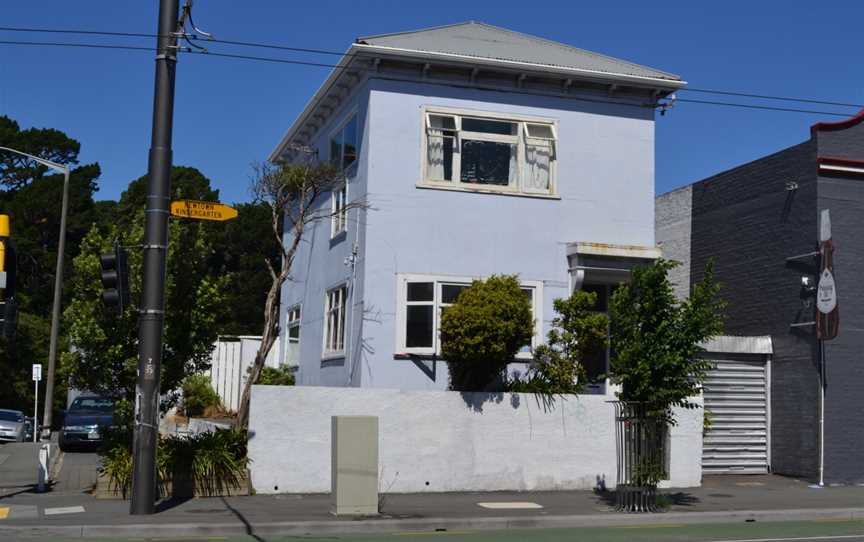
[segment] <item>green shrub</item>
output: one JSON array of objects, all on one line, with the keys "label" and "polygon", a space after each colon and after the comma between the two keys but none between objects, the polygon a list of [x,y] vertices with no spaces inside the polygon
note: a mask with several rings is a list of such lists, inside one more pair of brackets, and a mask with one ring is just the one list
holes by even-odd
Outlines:
[{"label": "green shrub", "polygon": [[282,366],[278,368],[268,367],[264,367],[259,379],[258,384],[267,385],[279,385],[288,386],[295,385],[295,376],[289,367],[285,366]]},{"label": "green shrub", "polygon": [[[249,460],[247,456],[247,435],[245,430],[230,429],[203,433],[187,437],[175,436],[161,437],[157,452],[157,471],[160,493],[165,497],[167,484],[171,483],[173,496],[190,496],[196,487],[206,495],[220,494],[226,489],[237,489],[245,475]],[[132,464],[131,443],[117,443],[102,451],[100,472],[108,478],[110,486],[119,490],[124,499],[131,488],[132,476]]]},{"label": "green shrub", "polygon": [[547,344],[538,346],[533,353],[534,361],[525,377],[511,380],[508,384],[508,391],[547,394],[575,394],[582,391],[586,377],[583,360],[608,347],[608,316],[593,310],[596,302],[596,293],[576,290],[570,298],[553,300],[556,316],[553,320],[553,325],[547,336]]},{"label": "green shrub", "polygon": [[534,326],[529,300],[521,288],[516,276],[493,276],[484,281],[474,281],[471,286],[461,291],[453,305],[443,311],[440,334],[443,358],[447,361],[450,373],[450,388],[459,391],[476,391],[489,390],[497,383],[503,382],[503,373],[507,364],[513,360],[520,349],[531,341]]},{"label": "green shrub", "polygon": [[202,374],[190,375],[182,381],[183,406],[186,416],[201,415],[206,408],[220,405],[220,399],[218,395],[212,387],[208,376]]}]

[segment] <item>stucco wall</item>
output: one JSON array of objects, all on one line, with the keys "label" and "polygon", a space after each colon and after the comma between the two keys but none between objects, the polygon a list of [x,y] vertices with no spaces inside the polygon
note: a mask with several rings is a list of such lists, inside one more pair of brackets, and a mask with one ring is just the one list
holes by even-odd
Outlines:
[{"label": "stucco wall", "polygon": [[[586,396],[544,404],[532,394],[498,394],[305,387],[253,386],[251,409],[249,450],[252,485],[258,493],[317,493],[330,491],[330,424],[332,415],[370,415],[379,417],[379,485],[382,492],[432,492],[486,490],[554,490],[594,488],[600,479],[613,488],[616,481],[616,456],[613,409],[606,396]],[[668,485],[675,487],[697,487],[701,482],[702,410],[675,410],[678,423],[671,431],[671,479]]]},{"label": "stucco wall", "polygon": [[675,294],[680,299],[686,299],[690,292],[690,284],[692,216],[692,184],[657,196],[655,210],[655,227],[657,244],[661,248],[663,258],[680,262],[679,266],[673,269],[669,274],[670,279],[674,285]]},{"label": "stucco wall", "polygon": [[[553,316],[553,299],[570,295],[566,243],[580,241],[654,246],[654,122],[652,109],[563,98],[457,88],[435,84],[371,78],[369,82],[368,144],[368,197],[374,209],[368,213],[364,259],[364,309],[362,358],[358,369],[363,387],[442,390],[448,385],[446,363],[427,361],[422,369],[412,361],[395,359],[396,347],[397,275],[404,273],[483,277],[493,274],[518,274],[521,279],[543,282],[544,337]],[[488,193],[474,193],[418,188],[422,172],[423,107],[443,107],[484,112],[538,117],[558,122],[557,186],[560,199],[546,199]]]}]

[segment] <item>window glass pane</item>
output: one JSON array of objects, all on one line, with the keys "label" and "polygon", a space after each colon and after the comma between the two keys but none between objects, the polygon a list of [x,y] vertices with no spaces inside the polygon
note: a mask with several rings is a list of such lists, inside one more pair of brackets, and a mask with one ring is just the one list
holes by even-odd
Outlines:
[{"label": "window glass pane", "polygon": [[434,115],[430,115],[429,119],[430,121],[430,127],[441,130],[450,130],[452,131],[456,129],[455,118],[451,116]]},{"label": "window glass pane", "polygon": [[553,139],[553,133],[551,125],[531,124],[527,124],[527,129],[529,137],[534,137],[548,139]]},{"label": "window glass pane", "polygon": [[406,347],[412,348],[433,347],[433,305],[411,305],[406,307]]},{"label": "window glass pane", "polygon": [[468,287],[467,285],[463,285],[443,284],[441,287],[441,303],[450,304],[455,303],[457,297],[461,291]]},{"label": "window glass pane", "polygon": [[434,297],[433,282],[411,282],[407,284],[407,301],[433,301]]},{"label": "window glass pane", "polygon": [[517,145],[513,144],[464,139],[462,143],[461,152],[461,181],[465,183],[487,184],[504,186],[515,185],[517,177]]},{"label": "window glass pane", "polygon": [[330,162],[338,167],[341,161],[342,157],[342,132],[340,131],[332,136],[330,143]]},{"label": "window glass pane", "polygon": [[293,339],[299,340],[300,332],[300,326],[295,325],[288,328],[288,336],[290,342]]},{"label": "window glass pane", "polygon": [[452,173],[454,137],[450,135],[445,135],[450,133],[435,129],[430,129],[427,134],[427,178],[431,180],[445,180],[449,181],[453,179]]},{"label": "window glass pane", "polygon": [[551,141],[536,139],[530,139],[526,141],[525,152],[524,178],[523,185],[526,191],[533,192],[548,192],[550,187],[553,148]]},{"label": "window glass pane", "polygon": [[607,373],[607,349],[601,349],[589,355],[582,361],[587,374],[587,381],[593,383],[602,382],[601,376]]},{"label": "window glass pane", "polygon": [[342,163],[342,167],[346,168],[356,160],[358,147],[357,140],[358,135],[357,130],[357,120],[355,115],[346,125],[343,130],[342,140],[344,146]]},{"label": "window glass pane", "polygon": [[514,123],[502,121],[474,118],[462,118],[462,130],[504,135],[517,135],[517,125]]}]

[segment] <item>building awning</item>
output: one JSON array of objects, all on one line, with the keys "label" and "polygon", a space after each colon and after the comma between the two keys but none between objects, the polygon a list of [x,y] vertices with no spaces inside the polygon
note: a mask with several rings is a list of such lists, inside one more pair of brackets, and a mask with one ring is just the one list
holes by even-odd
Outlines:
[{"label": "building awning", "polygon": [[584,284],[618,284],[629,280],[631,269],[639,265],[648,265],[661,256],[661,250],[656,247],[652,247],[633,245],[621,245],[591,242],[572,242],[567,245],[567,253],[570,279],[571,291],[581,289]]}]

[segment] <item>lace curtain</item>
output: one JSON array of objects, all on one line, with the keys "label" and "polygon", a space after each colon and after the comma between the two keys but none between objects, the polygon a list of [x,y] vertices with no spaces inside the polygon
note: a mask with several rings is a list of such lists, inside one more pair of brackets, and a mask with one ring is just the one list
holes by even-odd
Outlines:
[{"label": "lace curtain", "polygon": [[553,153],[552,142],[544,139],[526,138],[526,151],[525,172],[524,189],[533,192],[549,192],[550,186],[552,158]]}]

